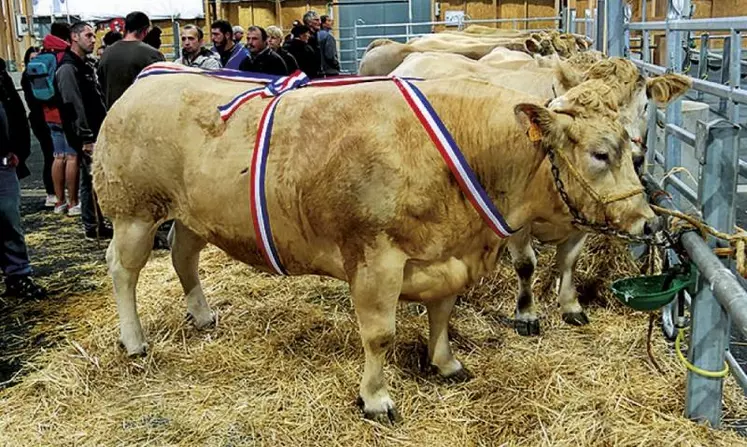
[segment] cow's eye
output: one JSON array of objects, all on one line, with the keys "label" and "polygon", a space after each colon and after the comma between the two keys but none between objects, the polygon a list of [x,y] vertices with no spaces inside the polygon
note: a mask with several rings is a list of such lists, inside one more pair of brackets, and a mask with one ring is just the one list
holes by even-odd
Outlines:
[{"label": "cow's eye", "polygon": [[593,155],[594,159],[601,162],[608,163],[609,161],[609,154],[605,152],[594,152]]}]

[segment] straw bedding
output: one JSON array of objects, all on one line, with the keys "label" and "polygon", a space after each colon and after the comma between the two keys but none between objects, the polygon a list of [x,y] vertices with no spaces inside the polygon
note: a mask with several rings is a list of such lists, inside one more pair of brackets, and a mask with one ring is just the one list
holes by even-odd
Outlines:
[{"label": "straw bedding", "polygon": [[[76,240],[73,233],[51,239],[43,226],[29,235],[31,247],[62,258],[53,242],[61,240],[90,252],[96,261],[85,263],[85,284],[62,288],[54,298],[4,311],[36,315],[25,326],[30,355],[23,355],[23,370],[0,391],[0,445],[331,445],[402,445],[407,446],[538,445],[747,445],[744,440],[731,430],[714,431],[682,418],[685,375],[664,338],[655,336],[654,352],[666,375],[658,375],[645,356],[647,316],[621,308],[605,289],[611,280],[638,272],[621,245],[595,237],[577,269],[577,282],[592,324],[580,329],[563,324],[556,302],[550,248],[542,248],[536,290],[543,321],[542,337],[522,338],[510,328],[516,288],[512,267],[505,261],[494,275],[461,297],[452,320],[451,338],[455,352],[475,376],[469,383],[451,384],[432,375],[422,362],[428,320],[421,305],[400,304],[396,342],[387,366],[391,392],[405,421],[391,428],[364,421],[354,404],[364,359],[346,283],[318,277],[280,278],[259,274],[211,247],[204,251],[200,269],[207,298],[219,315],[216,328],[198,332],[186,319],[181,289],[166,252],[156,252],[142,273],[138,290],[139,311],[151,346],[147,357],[130,359],[117,347],[118,321],[101,249]],[[725,385],[725,421],[747,415],[745,401],[731,377]],[[63,274],[46,278],[47,284],[65,282]]]}]

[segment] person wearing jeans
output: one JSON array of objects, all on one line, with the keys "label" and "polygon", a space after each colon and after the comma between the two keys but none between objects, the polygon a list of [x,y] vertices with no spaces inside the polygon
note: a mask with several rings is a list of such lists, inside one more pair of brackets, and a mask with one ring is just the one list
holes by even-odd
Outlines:
[{"label": "person wearing jeans", "polygon": [[30,135],[24,107],[12,81],[6,70],[5,60],[0,59],[0,265],[5,281],[5,291],[2,296],[13,296],[21,298],[41,298],[47,293],[31,279],[31,269],[23,231],[21,226],[20,203],[20,188],[19,179],[30,174],[24,162],[30,153]]},{"label": "person wearing jeans", "polygon": [[67,140],[77,153],[80,161],[80,175],[81,217],[87,238],[112,238],[112,231],[101,218],[92,184],[91,167],[95,144],[101,125],[106,115],[104,100],[96,74],[96,70],[87,56],[93,52],[96,37],[92,27],[83,22],[78,22],[71,27],[71,47],[65,52],[56,74],[56,81],[61,100],[61,115]]}]

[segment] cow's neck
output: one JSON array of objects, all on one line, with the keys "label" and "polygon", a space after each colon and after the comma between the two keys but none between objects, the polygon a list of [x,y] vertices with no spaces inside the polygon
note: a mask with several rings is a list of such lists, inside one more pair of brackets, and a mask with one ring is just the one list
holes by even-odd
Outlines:
[{"label": "cow's neck", "polygon": [[541,148],[530,142],[524,133],[512,132],[507,138],[500,140],[510,142],[500,149],[480,150],[472,163],[479,180],[490,196],[508,224],[514,229],[526,226],[536,217],[538,207],[534,203],[538,201],[546,202],[546,197],[553,187],[552,182],[548,185],[544,176],[540,175],[546,158],[546,152]]}]

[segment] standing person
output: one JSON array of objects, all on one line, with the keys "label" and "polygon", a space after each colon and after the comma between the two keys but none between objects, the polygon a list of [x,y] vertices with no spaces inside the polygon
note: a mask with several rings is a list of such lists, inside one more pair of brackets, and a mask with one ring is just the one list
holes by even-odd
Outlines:
[{"label": "standing person", "polygon": [[244,28],[239,25],[236,25],[232,27],[233,36],[233,40],[235,44],[239,45],[243,45],[242,41],[243,41],[245,33],[245,32]]},{"label": "standing person", "polygon": [[242,45],[238,45],[234,42],[233,35],[233,30],[231,24],[224,20],[219,20],[212,23],[211,28],[211,37],[214,45],[213,52],[219,57],[221,64],[224,68],[238,70],[241,65],[249,56],[249,51]]},{"label": "standing person", "polygon": [[151,24],[148,16],[141,12],[132,12],[125,17],[125,36],[105,51],[99,64],[98,74],[105,100],[107,110],[111,108],[116,101],[129,87],[144,68],[153,63],[165,61],[165,57],[157,50],[142,41],[148,33]]},{"label": "standing person", "polygon": [[203,46],[203,41],[204,35],[202,29],[190,24],[185,26],[182,30],[181,36],[182,48],[182,55],[176,62],[186,66],[206,69],[221,69],[221,64],[217,57],[214,53]]},{"label": "standing person", "polygon": [[43,169],[42,176],[46,194],[45,206],[51,208],[55,207],[56,199],[54,184],[52,178],[52,167],[54,159],[54,147],[50,129],[45,120],[43,107],[43,103],[34,96],[31,82],[29,76],[28,70],[29,62],[38,55],[40,50],[35,47],[30,47],[26,52],[24,56],[24,70],[21,80],[21,85],[29,111],[28,118],[31,128],[40,145],[43,157]]},{"label": "standing person", "polygon": [[298,63],[293,56],[287,50],[282,47],[283,43],[283,39],[282,30],[278,27],[273,25],[268,27],[266,30],[268,37],[267,43],[269,47],[279,55],[283,59],[289,74],[294,72],[299,69]]},{"label": "standing person", "polygon": [[332,34],[333,25],[333,19],[325,14],[320,17],[321,28],[317,35],[320,49],[321,59],[321,67],[320,71],[322,76],[326,77],[331,76],[335,76],[340,74],[340,65],[338,55],[336,39]]},{"label": "standing person", "polygon": [[288,74],[287,68],[282,58],[270,48],[267,43],[268,37],[267,32],[261,27],[253,26],[248,28],[246,38],[250,56],[241,63],[239,69],[244,71],[284,76]]},{"label": "standing person", "polygon": [[292,39],[285,44],[285,48],[294,58],[297,62],[300,70],[304,72],[309,78],[315,77],[319,71],[320,62],[313,50],[308,44],[311,33],[309,28],[305,25],[298,25],[291,30]]},{"label": "standing person", "polygon": [[[57,86],[60,93],[62,106],[61,110],[66,136],[72,147],[81,155],[81,182],[82,221],[87,239],[99,237],[111,238],[112,230],[105,226],[95,199],[92,183],[91,167],[95,143],[102,123],[106,115],[106,109],[92,60],[88,57],[94,50],[96,36],[91,26],[83,22],[77,22],[71,29],[72,46],[65,54],[57,73]],[[105,55],[114,50],[119,43],[105,53]]]},{"label": "standing person", "polygon": [[145,43],[157,50],[160,50],[162,43],[161,36],[163,31],[157,26],[152,27],[143,39],[143,43]]},{"label": "standing person", "polygon": [[313,10],[308,10],[303,17],[303,24],[309,28],[309,32],[310,34],[307,43],[311,48],[314,51],[319,67],[313,77],[318,77],[321,70],[321,51],[318,38],[318,33],[321,26],[321,19],[317,12]]},{"label": "standing person", "polygon": [[0,58],[0,267],[4,275],[5,289],[3,295],[26,299],[41,298],[47,293],[33,281],[25,238],[21,224],[19,179],[29,175],[25,162],[30,150],[30,137],[23,104],[7,71],[5,61]]},{"label": "standing person", "polygon": [[[33,97],[41,103],[44,119],[50,131],[53,148],[53,160],[51,170],[52,183],[55,195],[54,213],[58,214],[79,215],[81,211],[78,201],[79,177],[79,162],[77,154],[67,142],[62,125],[59,94],[56,88],[56,71],[66,51],[70,45],[70,28],[67,23],[55,22],[51,28],[51,33],[43,38],[42,51],[32,60],[30,59],[26,70]],[[67,198],[65,193],[67,188]]]}]

